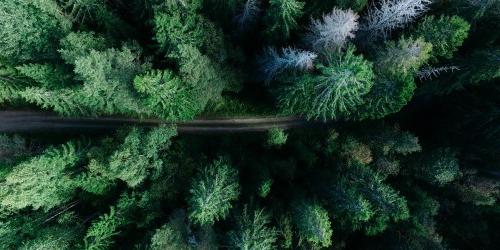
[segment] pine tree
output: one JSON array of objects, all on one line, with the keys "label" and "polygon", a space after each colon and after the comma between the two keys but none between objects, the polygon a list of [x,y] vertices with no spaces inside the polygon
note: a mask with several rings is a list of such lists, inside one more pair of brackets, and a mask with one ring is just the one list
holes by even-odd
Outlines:
[{"label": "pine tree", "polygon": [[152,236],[150,245],[150,249],[155,250],[186,250],[191,249],[187,243],[187,233],[188,229],[184,222],[185,216],[184,212],[177,211],[172,214],[170,219],[168,223],[164,225],[160,228],[156,230],[154,235]]},{"label": "pine tree", "polygon": [[14,212],[27,208],[35,210],[42,209],[46,211],[71,200],[77,187],[75,180],[71,176],[71,170],[76,167],[83,157],[83,147],[73,142],[70,142],[59,147],[51,147],[46,150],[40,155],[17,165],[12,170],[5,178],[0,186],[1,209]]},{"label": "pine tree", "polygon": [[249,210],[246,204],[240,216],[237,217],[237,227],[234,231],[230,231],[228,235],[230,246],[235,249],[258,250],[266,250],[275,249],[276,236],[277,236],[276,230],[270,226],[270,216],[262,209]]},{"label": "pine tree", "polygon": [[169,147],[171,138],[177,134],[175,128],[169,127],[159,127],[147,133],[134,127],[125,138],[123,144],[113,153],[109,159],[109,168],[105,170],[105,176],[112,180],[117,179],[123,180],[131,187],[135,187],[142,183],[149,175],[159,171],[163,167],[163,162],[160,157],[160,152]]},{"label": "pine tree", "polygon": [[219,62],[224,61],[227,57],[226,48],[222,31],[213,23],[197,12],[201,6],[201,1],[183,4],[160,4],[155,6],[154,23],[155,39],[159,46],[160,51],[170,53],[177,53],[178,46],[191,46],[197,49],[202,53]]},{"label": "pine tree", "polygon": [[84,238],[85,249],[91,250],[108,249],[114,244],[114,238],[119,232],[118,230],[123,222],[121,217],[117,213],[114,207],[111,207],[109,213],[102,215],[96,220],[92,224],[89,228]]},{"label": "pine tree", "polygon": [[270,146],[275,146],[279,147],[285,144],[288,138],[288,136],[283,129],[275,128],[268,130],[267,141],[267,145]]},{"label": "pine tree", "polygon": [[424,180],[433,185],[442,186],[447,184],[459,178],[462,174],[460,170],[458,159],[456,157],[456,153],[449,148],[439,148],[432,151],[424,154],[416,161],[414,165],[416,177]]},{"label": "pine tree", "polygon": [[2,60],[7,60],[14,63],[37,61],[41,61],[56,58],[57,41],[63,37],[65,33],[69,31],[71,24],[61,13],[54,1],[50,0],[38,0],[34,1],[28,0],[13,0],[0,2],[0,26],[3,27],[0,31],[0,48]]},{"label": "pine tree", "polygon": [[93,32],[84,32],[80,31],[78,32],[72,32],[68,34],[68,35],[61,39],[59,52],[62,58],[67,64],[74,65],[77,59],[89,55],[92,50],[99,51],[104,51],[108,46],[108,41],[103,37]]},{"label": "pine tree", "polygon": [[457,51],[467,37],[470,26],[465,20],[457,16],[442,16],[438,18],[434,16],[426,16],[418,25],[414,34],[417,37],[422,37],[427,42],[433,45],[432,54],[431,52],[433,58],[443,58],[450,59],[453,57],[453,53]]},{"label": "pine tree", "polygon": [[180,76],[182,80],[187,86],[193,97],[191,98],[192,105],[196,105],[198,112],[201,112],[206,106],[209,101],[215,101],[220,99],[222,91],[236,91],[241,87],[240,82],[232,70],[212,60],[203,54],[197,49],[191,46],[184,45],[179,47],[180,58],[178,58],[180,66]]},{"label": "pine tree", "polygon": [[387,74],[415,74],[419,69],[423,65],[428,61],[431,55],[433,46],[429,43],[421,39],[415,39],[402,37],[396,42],[392,41],[386,42],[385,47],[379,51],[375,61],[376,68],[379,72]]},{"label": "pine tree", "polygon": [[[303,14],[303,10],[305,3],[299,0],[270,0],[270,6],[266,13],[265,19],[268,26],[266,32],[269,36],[281,39],[287,39],[290,35],[293,30],[298,28],[298,20]],[[278,36],[279,33],[282,36]]]},{"label": "pine tree", "polygon": [[30,154],[30,150],[25,139],[17,135],[9,136],[5,134],[0,134],[0,179],[3,179],[3,173],[7,172],[8,166],[16,162],[20,159]]},{"label": "pine tree", "polygon": [[299,234],[300,238],[314,247],[323,248],[330,247],[332,244],[332,238],[333,232],[328,214],[328,213],[320,204],[302,201],[293,205],[293,218]]},{"label": "pine tree", "polygon": [[231,202],[237,199],[239,195],[238,172],[223,159],[218,159],[211,164],[200,171],[191,185],[190,192],[190,197],[188,198],[189,208],[189,217],[192,222],[203,225],[210,225],[226,217],[232,207]]},{"label": "pine tree", "polygon": [[136,76],[134,80],[134,86],[137,91],[144,96],[143,105],[156,116],[168,120],[184,120],[194,118],[198,113],[200,111],[196,104],[192,103],[193,94],[181,80],[175,76],[173,72],[166,70],[161,71],[150,71],[143,75]]},{"label": "pine tree", "polygon": [[326,65],[318,64],[317,68],[321,74],[319,75],[306,74],[297,78],[291,78],[291,81],[296,82],[282,90],[282,94],[278,98],[279,104],[281,108],[285,113],[296,114],[304,114],[310,119],[320,119],[324,120],[346,118],[355,110],[356,106],[362,104],[362,97],[369,92],[373,84],[374,75],[372,69],[372,64],[361,57],[354,54],[354,48],[350,47],[344,55],[333,55],[328,58]]},{"label": "pine tree", "polygon": [[45,64],[26,64],[16,67],[19,74],[36,82],[36,84],[49,89],[55,89],[70,85],[71,79],[71,74],[67,72],[64,68],[57,65]]},{"label": "pine tree", "polygon": [[336,4],[342,9],[351,9],[354,11],[358,12],[365,8],[368,3],[368,0],[336,0]]}]

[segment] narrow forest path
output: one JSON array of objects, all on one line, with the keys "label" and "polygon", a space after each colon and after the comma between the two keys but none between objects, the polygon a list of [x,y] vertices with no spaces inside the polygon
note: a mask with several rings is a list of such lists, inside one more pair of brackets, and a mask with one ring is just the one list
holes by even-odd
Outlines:
[{"label": "narrow forest path", "polygon": [[161,124],[174,124],[177,126],[179,133],[199,133],[203,134],[224,133],[253,132],[265,131],[274,128],[288,129],[292,128],[318,126],[324,125],[324,123],[307,121],[304,118],[291,116],[287,117],[252,117],[230,118],[215,119],[203,118],[190,121],[172,122],[156,119],[139,119],[112,117],[80,118],[62,117],[52,113],[25,111],[0,111],[0,132],[47,132],[56,133],[78,131],[93,131],[107,129],[114,129],[129,126],[139,126],[152,127]]}]

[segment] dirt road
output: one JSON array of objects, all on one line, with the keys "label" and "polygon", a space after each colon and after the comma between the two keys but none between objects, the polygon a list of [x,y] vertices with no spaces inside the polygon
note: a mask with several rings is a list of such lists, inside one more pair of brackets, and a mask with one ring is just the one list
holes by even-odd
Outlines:
[{"label": "dirt road", "polygon": [[236,133],[265,131],[272,128],[281,128],[286,129],[302,127],[320,126],[324,123],[311,122],[299,117],[258,117],[238,118],[216,119],[200,119],[175,123],[154,119],[137,119],[110,117],[88,118],[76,118],[62,117],[52,113],[24,111],[0,111],[0,132],[45,132],[56,133],[82,131],[94,131],[119,128],[129,126],[141,126],[150,127],[157,126],[161,124],[176,124],[179,133],[202,134],[225,133]]}]

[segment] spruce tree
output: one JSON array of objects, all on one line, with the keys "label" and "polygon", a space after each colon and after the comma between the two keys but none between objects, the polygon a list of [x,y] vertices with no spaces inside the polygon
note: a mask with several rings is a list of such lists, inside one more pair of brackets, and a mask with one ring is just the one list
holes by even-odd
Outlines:
[{"label": "spruce tree", "polygon": [[191,185],[190,192],[190,197],[188,198],[189,208],[189,217],[192,222],[197,224],[206,225],[214,224],[215,222],[225,218],[228,214],[233,205],[232,202],[238,198],[239,194],[238,172],[223,159],[216,160],[208,166],[203,168],[198,174]]}]

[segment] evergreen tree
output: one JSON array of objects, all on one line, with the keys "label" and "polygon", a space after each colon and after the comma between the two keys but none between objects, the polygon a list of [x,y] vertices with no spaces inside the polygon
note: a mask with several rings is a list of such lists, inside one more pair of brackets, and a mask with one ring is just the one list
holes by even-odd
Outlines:
[{"label": "evergreen tree", "polygon": [[349,118],[349,115],[354,112],[356,106],[362,104],[362,97],[368,93],[372,87],[374,75],[372,69],[372,64],[362,57],[354,54],[354,48],[350,47],[344,55],[333,55],[328,58],[326,65],[320,64],[316,66],[321,74],[319,75],[308,74],[295,78],[291,78],[290,81],[294,81],[291,86],[285,87],[278,99],[280,106],[285,113],[296,114],[304,114],[310,119],[320,119],[325,120],[343,118]]},{"label": "evergreen tree", "polygon": [[219,159],[214,161],[211,165],[202,169],[193,182],[190,189],[190,196],[188,200],[189,206],[189,217],[191,221],[197,224],[206,225],[212,224],[219,220],[224,219],[228,214],[232,206],[231,202],[237,199],[239,195],[238,172],[223,159]]},{"label": "evergreen tree", "polygon": [[236,230],[229,232],[229,242],[231,247],[235,249],[255,250],[259,249],[266,250],[275,249],[276,236],[277,236],[276,230],[270,226],[270,216],[265,211],[261,209],[249,210],[247,206],[245,205],[240,216],[237,217],[237,226]]},{"label": "evergreen tree", "polygon": [[93,222],[89,229],[88,229],[84,239],[85,249],[93,250],[104,249],[109,249],[114,243],[114,237],[119,233],[118,229],[123,222],[121,217],[116,212],[115,208],[111,207],[109,213],[100,216],[97,220]]},{"label": "evergreen tree", "polygon": [[303,10],[305,3],[299,0],[270,0],[270,6],[266,13],[265,19],[268,26],[266,31],[268,35],[277,39],[288,38],[293,30],[298,28],[298,20],[303,14]]},{"label": "evergreen tree", "polygon": [[59,147],[51,147],[46,150],[40,155],[17,165],[5,177],[0,186],[0,197],[2,198],[0,204],[2,210],[12,212],[16,212],[26,208],[30,208],[34,210],[42,209],[47,211],[64,203],[70,201],[77,187],[76,183],[71,176],[72,169],[78,166],[83,157],[83,147],[74,142],[70,142]]},{"label": "evergreen tree", "polygon": [[310,244],[314,247],[322,248],[330,247],[332,244],[332,237],[333,231],[331,227],[331,223],[329,218],[328,213],[322,206],[316,203],[306,202],[308,201],[303,201],[298,203],[293,206],[293,214],[294,221],[301,239],[302,240]]},{"label": "evergreen tree", "polygon": [[199,108],[192,101],[193,95],[196,93],[192,93],[183,82],[170,71],[165,70],[163,71],[150,71],[143,75],[136,76],[134,80],[134,86],[137,91],[144,96],[144,106],[153,112],[154,115],[161,118],[169,120],[181,120],[194,118],[199,113]]},{"label": "evergreen tree", "polygon": [[438,18],[434,16],[426,16],[418,25],[415,32],[415,36],[424,38],[423,39],[433,45],[432,54],[432,58],[440,57],[450,59],[453,57],[453,53],[461,46],[466,38],[467,38],[470,26],[465,20],[457,16],[442,16]]},{"label": "evergreen tree", "polygon": [[156,250],[186,250],[191,249],[187,243],[186,238],[187,233],[188,229],[183,220],[185,217],[184,213],[179,211],[172,214],[170,219],[168,223],[157,229],[151,239],[150,248]]},{"label": "evergreen tree", "polygon": [[365,8],[368,3],[368,0],[336,0],[336,4],[342,9],[351,9],[354,11],[358,12]]},{"label": "evergreen tree", "polygon": [[56,58],[57,43],[69,30],[71,26],[70,22],[62,13],[56,4],[54,0],[38,0],[34,1],[26,0],[14,0],[10,1],[5,1],[0,4],[0,26],[3,27],[0,31],[0,48],[2,60],[7,60],[14,63],[49,60]]},{"label": "evergreen tree", "polygon": [[455,152],[448,148],[440,148],[430,152],[422,155],[416,164],[415,169],[417,177],[422,179],[428,182],[428,183],[440,186],[447,184],[459,178],[462,174],[459,165],[458,160]]}]

